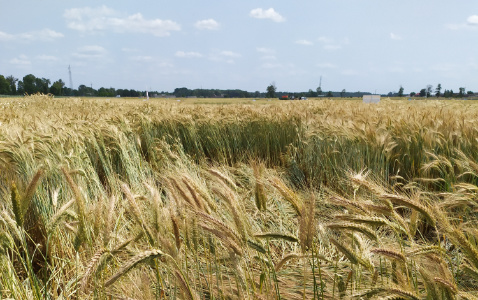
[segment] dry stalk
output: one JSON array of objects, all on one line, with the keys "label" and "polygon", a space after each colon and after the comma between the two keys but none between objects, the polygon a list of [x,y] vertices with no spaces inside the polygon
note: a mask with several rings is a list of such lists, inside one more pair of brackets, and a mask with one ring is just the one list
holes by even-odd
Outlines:
[{"label": "dry stalk", "polygon": [[159,250],[149,250],[141,253],[135,256],[121,267],[118,271],[105,282],[105,287],[107,287],[111,285],[121,277],[137,265],[147,259],[152,258],[159,257],[165,255]]}]

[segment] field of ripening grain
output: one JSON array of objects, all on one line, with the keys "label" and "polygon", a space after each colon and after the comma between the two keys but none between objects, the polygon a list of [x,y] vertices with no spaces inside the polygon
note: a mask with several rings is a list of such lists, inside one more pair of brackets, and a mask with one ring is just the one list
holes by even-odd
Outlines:
[{"label": "field of ripening grain", "polygon": [[41,95],[0,100],[0,299],[396,299],[478,299],[478,103],[470,101],[384,101],[374,105],[348,100],[268,101],[217,102],[213,99],[197,101],[117,99],[55,99]]}]

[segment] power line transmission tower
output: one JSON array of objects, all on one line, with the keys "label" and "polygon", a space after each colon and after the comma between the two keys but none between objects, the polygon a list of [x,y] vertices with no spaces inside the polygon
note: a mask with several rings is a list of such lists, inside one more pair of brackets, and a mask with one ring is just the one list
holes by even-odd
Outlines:
[{"label": "power line transmission tower", "polygon": [[71,70],[70,64],[68,68],[69,74],[69,86],[72,91],[73,89],[73,84]]}]

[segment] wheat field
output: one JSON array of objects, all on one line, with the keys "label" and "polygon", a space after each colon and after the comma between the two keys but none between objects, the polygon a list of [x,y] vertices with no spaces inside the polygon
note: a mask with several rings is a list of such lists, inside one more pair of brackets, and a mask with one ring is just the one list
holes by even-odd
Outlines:
[{"label": "wheat field", "polygon": [[349,100],[270,101],[163,100],[53,98],[44,94],[0,100],[0,299],[478,299],[478,103],[470,101],[383,101],[375,106]]}]

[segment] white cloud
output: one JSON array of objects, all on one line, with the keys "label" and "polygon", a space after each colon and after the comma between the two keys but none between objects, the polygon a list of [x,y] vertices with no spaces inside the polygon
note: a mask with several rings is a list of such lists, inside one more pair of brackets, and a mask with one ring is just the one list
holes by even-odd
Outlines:
[{"label": "white cloud", "polygon": [[478,26],[478,15],[472,15],[467,18],[466,22],[457,24],[446,24],[445,27],[451,30],[465,30],[470,29],[472,30],[477,28]]},{"label": "white cloud", "polygon": [[100,59],[105,58],[108,53],[108,51],[104,48],[100,46],[95,45],[91,45],[89,46],[85,46],[81,47],[76,51],[78,52],[73,53],[73,56],[80,59]]},{"label": "white cloud", "polygon": [[291,63],[265,63],[261,65],[260,68],[265,69],[282,69],[286,70],[292,74],[293,74],[297,73],[293,70],[295,70],[295,65]]},{"label": "white cloud", "polygon": [[202,30],[215,30],[219,29],[219,23],[213,19],[208,19],[206,20],[201,20],[195,23],[195,27]]},{"label": "white cloud", "polygon": [[402,40],[402,37],[394,33],[390,33],[390,38],[393,40]]},{"label": "white cloud", "polygon": [[9,59],[9,63],[14,65],[21,66],[27,66],[31,65],[31,61],[29,59],[26,55],[21,55],[18,57],[14,58],[10,60]]},{"label": "white cloud", "polygon": [[478,15],[473,15],[467,18],[467,23],[470,25],[478,25]]},{"label": "white cloud", "polygon": [[227,57],[231,57],[235,58],[240,57],[242,56],[238,53],[236,53],[232,51],[222,51],[221,50],[220,55]]},{"label": "white cloud", "polygon": [[268,69],[281,69],[286,67],[282,64],[278,63],[265,63],[261,65],[261,68]]},{"label": "white cloud", "polygon": [[325,45],[322,47],[326,50],[332,51],[341,49],[343,47],[340,45]]},{"label": "white cloud", "polygon": [[394,73],[405,73],[406,71],[403,67],[399,66],[392,66],[394,67],[389,67],[388,70],[389,72]]},{"label": "white cloud", "polygon": [[140,50],[136,48],[129,48],[125,47],[120,50],[127,53],[132,53],[139,52]]},{"label": "white cloud", "polygon": [[63,15],[66,19],[73,20],[82,21],[85,16],[91,19],[96,19],[105,18],[109,16],[114,16],[118,14],[115,10],[109,8],[104,5],[103,6],[95,8],[86,7],[82,8],[74,8],[65,10],[64,15]]},{"label": "white cloud", "polygon": [[341,73],[342,75],[349,76],[354,76],[359,74],[356,70],[350,69],[345,69],[347,70],[343,70]]},{"label": "white cloud", "polygon": [[309,41],[310,40],[306,40],[302,39],[304,40],[298,40],[295,42],[296,44],[308,46],[313,45],[313,42]]},{"label": "white cloud", "polygon": [[272,55],[265,55],[260,58],[263,60],[276,60],[277,58],[276,56]]},{"label": "white cloud", "polygon": [[176,57],[185,58],[201,58],[202,56],[203,55],[197,52],[191,52],[177,51],[175,54]]},{"label": "white cloud", "polygon": [[456,64],[448,63],[438,63],[433,65],[429,68],[433,71],[440,72],[449,72],[454,71],[458,69],[460,69]]},{"label": "white cloud", "polygon": [[58,61],[59,59],[59,58],[55,56],[45,55],[39,55],[35,57],[37,58],[36,59],[44,61],[50,61],[48,62]]},{"label": "white cloud", "polygon": [[158,37],[169,36],[171,31],[178,31],[181,29],[180,25],[173,21],[169,20],[153,19],[149,20],[144,18],[141,13],[137,13],[129,16],[123,17],[116,11],[105,6],[102,6],[98,8],[92,8],[88,7],[82,8],[75,8],[66,10],[63,16],[67,21],[68,28],[82,32],[95,32],[108,31],[108,30],[119,33],[140,33],[151,34]]},{"label": "white cloud", "polygon": [[153,61],[153,57],[149,56],[133,56],[135,57],[131,57],[131,60],[138,62],[149,62]]},{"label": "white cloud", "polygon": [[444,26],[448,29],[452,30],[456,30],[463,29],[467,27],[465,24],[447,24]]},{"label": "white cloud", "polygon": [[318,38],[318,41],[322,43],[323,47],[323,49],[330,51],[334,51],[337,50],[342,49],[343,45],[347,45],[349,44],[349,40],[350,39],[346,38],[341,39],[343,40],[337,41],[335,39],[323,36]]},{"label": "white cloud", "polygon": [[275,60],[277,59],[275,55],[276,51],[273,49],[262,47],[258,47],[260,48],[256,48],[256,51],[264,55],[261,56],[262,61],[263,60]]},{"label": "white cloud", "polygon": [[9,41],[15,38],[14,37],[14,36],[10,34],[0,31],[0,41]]},{"label": "white cloud", "polygon": [[213,61],[221,62],[225,62],[231,64],[235,63],[235,59],[236,59],[241,57],[241,54],[231,51],[225,51],[227,50],[222,51],[218,51],[216,50],[210,55],[209,59]]},{"label": "white cloud", "polygon": [[334,42],[334,40],[330,38],[323,36],[321,37],[320,38],[319,36],[318,41],[323,43],[326,44],[330,44]]},{"label": "white cloud", "polygon": [[9,34],[4,32],[0,32],[0,41],[24,41],[28,42],[35,41],[51,41],[59,38],[63,38],[64,36],[63,34],[52,30],[47,28],[37,31],[33,31],[17,34]]},{"label": "white cloud", "polygon": [[333,69],[337,68],[337,66],[333,64],[329,63],[319,63],[321,64],[317,64],[317,67],[325,69]]},{"label": "white cloud", "polygon": [[254,18],[261,19],[269,19],[275,22],[284,22],[285,18],[278,13],[272,8],[265,10],[261,8],[257,8],[252,10],[251,10],[249,15]]},{"label": "white cloud", "polygon": [[273,49],[262,47],[260,47],[256,49],[259,52],[265,54],[271,54],[269,55],[275,54],[275,50]]}]

